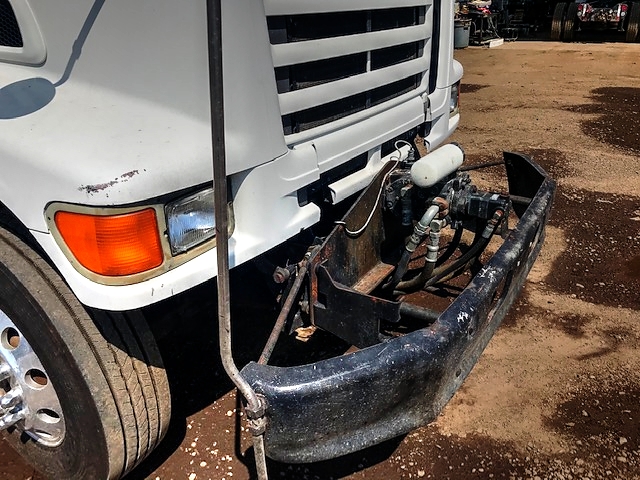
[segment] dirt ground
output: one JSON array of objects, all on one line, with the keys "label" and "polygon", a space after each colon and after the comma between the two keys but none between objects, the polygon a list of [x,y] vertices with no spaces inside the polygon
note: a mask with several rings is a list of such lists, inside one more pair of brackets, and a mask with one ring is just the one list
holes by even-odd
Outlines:
[{"label": "dirt ground", "polygon": [[[470,163],[498,158],[502,149],[529,153],[559,181],[555,205],[543,252],[530,275],[522,295],[463,386],[436,422],[401,438],[342,459],[310,465],[270,464],[271,479],[501,479],[640,479],[640,111],[640,46],[617,43],[568,44],[524,41],[506,44],[496,49],[469,48],[455,52],[465,69],[461,125],[453,139],[464,146]],[[251,448],[242,420],[236,413],[239,404],[215,356],[215,341],[187,326],[171,330],[161,311],[156,311],[161,348],[172,353],[166,359],[175,397],[173,422],[167,440],[129,479],[189,479],[244,480],[252,478]],[[41,479],[7,448],[0,448],[0,463],[6,480]],[[270,302],[256,297],[239,298],[235,308],[247,315]],[[184,305],[184,314],[214,305],[211,290],[203,287],[203,305]],[[501,171],[487,170],[475,177],[480,184],[491,185],[499,182]],[[239,333],[243,341],[254,338],[251,330]],[[236,291],[246,284],[236,277]],[[245,357],[254,354],[247,347]]]}]

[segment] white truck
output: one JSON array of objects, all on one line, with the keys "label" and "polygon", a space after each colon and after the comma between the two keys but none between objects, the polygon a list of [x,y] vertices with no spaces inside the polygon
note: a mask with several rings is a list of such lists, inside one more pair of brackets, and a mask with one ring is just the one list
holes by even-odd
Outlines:
[{"label": "white truck", "polygon": [[[211,0],[205,2],[97,0],[0,0],[0,427],[6,440],[36,469],[52,479],[117,479],[133,469],[161,440],[170,420],[169,384],[143,309],[218,276],[220,349],[225,367],[245,398],[261,476],[265,478],[264,455],[286,462],[312,462],[356,451],[430,422],[462,383],[518,293],[539,250],[555,186],[546,173],[524,155],[504,154],[510,193],[479,191],[471,182],[461,146],[442,145],[459,123],[459,85],[463,69],[453,58],[453,3],[445,0]],[[298,258],[274,264],[283,307],[259,360],[237,370],[229,347],[228,269],[258,257],[264,263],[277,258],[272,249],[293,239],[307,242]],[[353,346],[347,353],[302,365],[272,366],[268,360],[281,332],[322,329]],[[459,282],[455,300],[445,309],[410,302],[411,293],[446,289],[449,282]],[[485,249],[497,232],[505,241],[490,256]],[[506,220],[518,216],[517,226],[509,230]],[[342,219],[332,212],[350,206]]]}]

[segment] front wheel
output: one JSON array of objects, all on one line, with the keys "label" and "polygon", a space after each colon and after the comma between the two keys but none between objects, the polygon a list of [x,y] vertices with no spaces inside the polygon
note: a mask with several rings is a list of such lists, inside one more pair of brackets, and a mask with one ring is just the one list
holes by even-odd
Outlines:
[{"label": "front wheel", "polygon": [[140,313],[121,314],[93,312],[91,317],[49,265],[18,239],[0,228],[0,428],[5,438],[24,459],[49,479],[119,479],[141,461],[158,444],[165,432],[170,418],[170,398],[167,378],[155,342]]}]

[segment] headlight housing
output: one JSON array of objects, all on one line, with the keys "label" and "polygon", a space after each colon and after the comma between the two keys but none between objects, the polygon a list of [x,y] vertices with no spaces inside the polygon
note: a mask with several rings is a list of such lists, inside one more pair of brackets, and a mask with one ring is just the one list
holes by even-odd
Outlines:
[{"label": "headlight housing", "polygon": [[165,212],[170,246],[172,255],[176,255],[184,252],[195,246],[215,237],[215,222],[213,192],[212,187],[169,203],[165,208]]},{"label": "headlight housing", "polygon": [[[149,201],[148,204],[131,206],[94,206],[55,202],[50,203],[45,209],[45,218],[50,231],[66,257],[78,272],[95,282],[107,285],[130,285],[162,274],[190,260],[215,246],[215,219],[213,207],[213,189],[209,187],[167,203]],[[232,207],[229,203],[229,234],[234,228]]]}]

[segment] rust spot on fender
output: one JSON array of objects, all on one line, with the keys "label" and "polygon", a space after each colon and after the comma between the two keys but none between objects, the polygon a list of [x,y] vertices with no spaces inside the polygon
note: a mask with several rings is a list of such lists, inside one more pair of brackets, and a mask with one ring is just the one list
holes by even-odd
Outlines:
[{"label": "rust spot on fender", "polygon": [[139,174],[139,170],[136,169],[125,173],[114,179],[108,182],[97,184],[86,185],[82,185],[77,189],[80,191],[84,191],[88,194],[93,195],[93,194],[101,192],[122,182],[126,182],[134,176]]},{"label": "rust spot on fender", "polygon": [[139,172],[137,169],[129,172],[125,173],[120,176],[121,179],[127,179],[131,178],[136,175],[140,173]]}]

